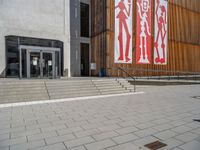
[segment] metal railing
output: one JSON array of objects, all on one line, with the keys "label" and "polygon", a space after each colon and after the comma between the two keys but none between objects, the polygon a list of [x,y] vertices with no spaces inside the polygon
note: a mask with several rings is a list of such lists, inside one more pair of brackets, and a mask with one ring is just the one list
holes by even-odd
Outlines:
[{"label": "metal railing", "polygon": [[[134,85],[133,83],[134,88],[134,92],[136,92],[136,78],[132,75],[127,72],[124,68],[119,68],[121,67],[117,68],[107,68],[106,71],[109,71],[107,72],[115,70],[116,72],[117,70],[117,77],[120,78],[121,77],[126,78],[127,76],[133,80],[134,82],[133,81]],[[127,75],[125,76],[120,76],[120,71],[121,71]]]},{"label": "metal railing", "polygon": [[[106,71],[108,76],[126,77],[134,77],[134,79],[155,79],[162,80],[160,79],[167,80],[171,80],[176,79],[174,80],[179,80],[183,79],[184,80],[196,80],[194,81],[200,80],[200,72],[190,72],[178,71],[160,70],[147,69],[135,68],[122,68],[118,67],[120,68],[107,68]],[[125,75],[123,74],[124,72],[125,74]]]},{"label": "metal railing", "polygon": [[[117,68],[126,74],[132,79],[133,79],[134,83],[134,92],[136,92],[136,81],[135,77],[134,77],[123,69],[124,68]],[[119,76],[118,75],[118,77],[119,77]]]},{"label": "metal railing", "polygon": [[123,68],[119,67],[117,68],[107,68],[105,69],[107,78],[108,77],[112,77],[125,78],[125,79],[130,78],[127,80],[132,81],[133,81],[132,83],[134,87],[134,92],[136,92],[137,79],[156,80],[182,80],[180,79],[186,80],[190,80],[194,81],[198,83],[200,82],[200,72],[189,72],[177,71],[159,70],[134,68]]}]

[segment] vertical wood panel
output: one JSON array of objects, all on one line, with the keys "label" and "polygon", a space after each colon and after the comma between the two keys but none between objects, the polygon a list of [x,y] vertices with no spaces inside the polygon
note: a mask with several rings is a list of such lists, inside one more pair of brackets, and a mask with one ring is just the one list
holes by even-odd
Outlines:
[{"label": "vertical wood panel", "polygon": [[[200,0],[194,0],[190,1],[188,0],[169,0],[169,10],[168,14],[169,18],[168,25],[168,63],[166,66],[162,65],[152,65],[154,64],[146,65],[137,65],[135,60],[136,30],[136,0],[133,0],[134,7],[133,8],[133,64],[114,64],[114,0],[92,0],[92,37],[92,61],[97,63],[97,71],[93,72],[93,75],[97,75],[100,68],[104,67],[110,68],[114,68],[118,67],[127,68],[132,69],[130,68],[151,69],[157,70],[176,71],[200,72]],[[145,72],[139,73],[136,74],[149,75],[149,73]],[[163,73],[154,73],[154,75],[158,75]],[[154,3],[152,7],[154,15]],[[152,49],[154,43],[152,39]],[[152,54],[152,61],[153,59],[153,52]],[[154,17],[152,14],[152,20]],[[152,35],[153,40],[154,35]],[[129,73],[134,73],[130,71]]]}]

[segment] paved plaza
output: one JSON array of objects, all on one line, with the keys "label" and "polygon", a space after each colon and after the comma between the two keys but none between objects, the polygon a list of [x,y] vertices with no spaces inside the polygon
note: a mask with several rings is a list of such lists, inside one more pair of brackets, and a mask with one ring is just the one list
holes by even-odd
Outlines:
[{"label": "paved plaza", "polygon": [[142,86],[137,88],[137,90],[145,92],[141,94],[102,98],[89,99],[77,101],[72,101],[53,103],[39,104],[24,106],[0,108],[0,150],[148,150],[143,146],[156,141],[160,141],[168,145],[160,150],[200,150],[200,122],[195,122],[194,119],[200,119],[200,95],[200,85],[182,85],[180,86]]}]

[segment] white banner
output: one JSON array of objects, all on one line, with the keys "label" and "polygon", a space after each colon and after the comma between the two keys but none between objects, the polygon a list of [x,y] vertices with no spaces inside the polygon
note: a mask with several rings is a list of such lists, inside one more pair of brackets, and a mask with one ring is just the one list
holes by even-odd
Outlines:
[{"label": "white banner", "polygon": [[168,25],[167,27],[168,21],[168,0],[155,0],[155,27],[154,32],[155,30],[154,37],[154,64],[166,65],[167,63],[167,52],[168,34]]},{"label": "white banner", "polygon": [[114,59],[115,63],[122,63],[131,64],[132,62],[132,10],[133,4],[132,0],[115,0],[115,38],[114,42],[115,46],[114,48],[115,53],[114,54]]},{"label": "white banner", "polygon": [[139,64],[150,64],[151,62],[152,56],[151,58],[152,42],[152,20],[151,22],[152,16],[152,0],[137,0],[137,4],[136,21],[136,63]]}]

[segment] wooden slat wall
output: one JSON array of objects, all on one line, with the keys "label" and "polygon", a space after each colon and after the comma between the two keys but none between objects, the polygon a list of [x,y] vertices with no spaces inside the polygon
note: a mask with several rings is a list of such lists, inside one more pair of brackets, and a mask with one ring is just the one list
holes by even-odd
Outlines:
[{"label": "wooden slat wall", "polygon": [[[92,43],[91,47],[92,51],[91,56],[91,62],[97,64],[97,69],[104,68],[106,67],[106,62],[105,58],[106,50],[106,18],[106,0],[93,0],[91,1],[92,5],[92,10],[91,14],[92,20],[92,34],[91,43]],[[92,72],[92,74],[98,74],[98,72]],[[103,59],[100,59],[101,58]]]},{"label": "wooden slat wall", "polygon": [[[91,0],[92,6],[92,61],[97,63],[97,70],[91,74],[96,76],[101,68],[114,68],[119,67],[133,69],[131,68],[149,69],[169,71],[200,72],[200,0],[169,0],[169,8],[168,39],[168,65],[153,65],[153,63],[150,65],[137,65],[135,58],[135,49],[136,16],[136,0],[133,0],[134,4],[133,11],[133,64],[129,65],[123,64],[114,64],[114,0]],[[149,75],[149,72],[141,72],[140,75]],[[153,59],[153,40],[152,41],[152,61]],[[161,74],[164,75],[167,73],[156,73],[155,75]],[[151,8],[154,9],[154,4]],[[154,17],[152,14],[152,20]],[[152,35],[152,40],[153,38],[154,35]]]}]

